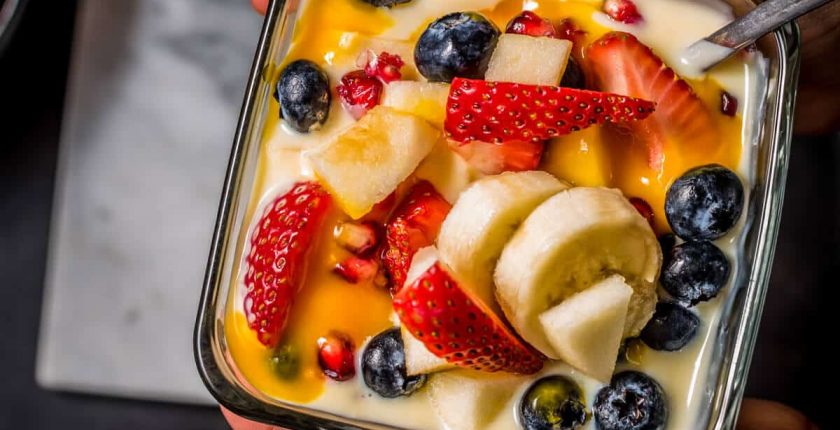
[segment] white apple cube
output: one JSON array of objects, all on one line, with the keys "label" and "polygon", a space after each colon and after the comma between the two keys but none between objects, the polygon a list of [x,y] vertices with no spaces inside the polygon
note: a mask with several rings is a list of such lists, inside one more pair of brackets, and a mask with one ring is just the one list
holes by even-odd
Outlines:
[{"label": "white apple cube", "polygon": [[436,126],[442,128],[446,113],[446,106],[450,85],[443,83],[420,82],[414,81],[395,81],[388,84],[385,89],[381,105],[393,108],[399,111],[414,114],[426,120]]},{"label": "white apple cube", "polygon": [[618,275],[614,275],[570,297],[554,307],[541,314],[539,318],[546,337],[557,354],[563,361],[602,382],[609,382],[612,375],[621,341],[630,300],[634,290]]},{"label": "white apple cube", "polygon": [[408,375],[416,375],[433,373],[454,368],[456,366],[437,356],[430,352],[422,342],[418,340],[403,327],[401,330],[401,336],[403,340],[406,363],[406,370]]},{"label": "white apple cube", "polygon": [[358,219],[394,191],[399,184],[412,174],[419,164],[429,153],[439,138],[440,132],[426,121],[414,115],[403,113],[387,107],[378,106],[370,111],[351,127],[331,140],[304,153],[315,174],[331,193],[342,210],[354,219]]},{"label": "white apple cube", "polygon": [[488,427],[500,413],[511,413],[504,406],[512,398],[520,384],[524,382],[527,378],[501,372],[495,373],[482,373],[466,369],[461,369],[433,375],[429,380],[428,393],[431,405],[446,428],[450,430],[482,430]]},{"label": "white apple cube", "polygon": [[525,84],[557,86],[562,77],[573,45],[570,41],[545,37],[534,37],[517,34],[504,34],[499,37],[497,45],[492,55],[485,77],[488,81],[512,82]]}]

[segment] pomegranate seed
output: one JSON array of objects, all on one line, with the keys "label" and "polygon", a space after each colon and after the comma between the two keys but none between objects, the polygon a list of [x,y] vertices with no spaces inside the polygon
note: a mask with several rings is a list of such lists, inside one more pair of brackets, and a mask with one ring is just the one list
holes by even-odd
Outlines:
[{"label": "pomegranate seed", "polygon": [[606,0],[603,6],[605,13],[610,16],[613,20],[627,24],[635,24],[643,19],[636,6],[631,0]]},{"label": "pomegranate seed", "polygon": [[382,52],[378,55],[372,53],[368,54],[369,59],[364,68],[365,73],[370,77],[377,78],[386,84],[393,81],[401,79],[401,74],[400,70],[405,64],[399,55]]},{"label": "pomegranate seed", "polygon": [[345,108],[356,120],[362,116],[369,110],[379,104],[383,86],[382,82],[374,78],[369,76],[362,70],[357,70],[348,73],[342,76],[340,84],[335,88]]},{"label": "pomegranate seed", "polygon": [[337,274],[350,283],[355,284],[369,281],[375,278],[379,269],[378,265],[375,261],[352,256],[340,262],[334,267],[333,272]]},{"label": "pomegranate seed", "polygon": [[634,197],[629,199],[630,202],[634,207],[648,222],[652,228],[654,225],[654,213],[650,205],[646,201],[638,197]]},{"label": "pomegranate seed", "polygon": [[723,114],[732,117],[734,117],[737,112],[738,108],[738,100],[736,97],[725,91],[721,91],[721,98],[720,109]]},{"label": "pomegranate seed", "polygon": [[379,245],[379,233],[376,225],[372,222],[366,222],[359,224],[355,223],[345,222],[337,225],[334,230],[334,238],[340,246],[356,255],[366,255]]},{"label": "pomegranate seed", "polygon": [[354,359],[354,346],[352,341],[347,335],[332,330],[329,334],[317,340],[318,350],[318,362],[324,374],[331,379],[338,381],[345,381],[352,378],[355,374]]},{"label": "pomegranate seed", "polygon": [[525,35],[536,37],[549,37],[558,38],[558,32],[550,21],[539,16],[535,13],[531,11],[523,11],[509,22],[504,32],[509,33]]},{"label": "pomegranate seed", "polygon": [[581,30],[571,18],[566,18],[561,21],[557,27],[558,38],[568,40],[576,45],[580,45],[583,37],[586,33],[585,31]]}]

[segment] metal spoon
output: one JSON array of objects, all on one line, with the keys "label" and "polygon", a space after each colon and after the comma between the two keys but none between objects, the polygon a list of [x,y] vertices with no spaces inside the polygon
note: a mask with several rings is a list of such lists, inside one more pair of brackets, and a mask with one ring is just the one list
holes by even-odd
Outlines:
[{"label": "metal spoon", "polygon": [[710,35],[686,48],[682,56],[681,61],[695,69],[705,71],[723,61],[737,51],[753,43],[762,36],[775,30],[782,25],[828,3],[833,0],[767,0],[745,15],[733,21]]}]

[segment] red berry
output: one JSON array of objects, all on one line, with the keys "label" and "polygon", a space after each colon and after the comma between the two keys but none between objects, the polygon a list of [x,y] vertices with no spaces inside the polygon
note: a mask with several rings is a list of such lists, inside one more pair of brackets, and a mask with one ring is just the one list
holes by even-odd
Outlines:
[{"label": "red berry", "polygon": [[543,364],[541,355],[527,345],[483,302],[461,286],[447,271],[441,262],[437,261],[415,281],[407,285],[394,296],[393,305],[403,325],[435,355],[459,366],[490,372],[503,371],[514,373],[531,374],[540,370]]},{"label": "red berry", "polygon": [[513,141],[498,143],[475,141],[463,144],[450,140],[449,145],[451,149],[462,157],[469,164],[484,174],[489,175],[497,174],[506,171],[522,171],[535,170],[539,165],[545,146],[545,142]]},{"label": "red berry", "polygon": [[274,200],[256,223],[250,239],[250,248],[245,263],[247,271],[243,280],[247,290],[244,302],[244,310],[250,328],[255,331],[260,342],[270,347],[275,347],[281,339],[293,300],[302,283],[308,253],[315,236],[320,231],[322,222],[331,205],[330,195],[316,182],[302,182],[294,185],[290,191]]},{"label": "red berry", "polygon": [[330,378],[337,381],[345,381],[352,378],[355,374],[354,353],[355,348],[351,339],[345,334],[333,331],[317,340],[318,350],[318,362],[324,374]]},{"label": "red berry", "polygon": [[605,13],[615,20],[627,24],[633,24],[642,21],[643,19],[636,6],[631,0],[605,0],[603,7]]},{"label": "red berry", "polygon": [[720,109],[723,114],[731,117],[735,116],[738,110],[738,100],[736,97],[725,91],[721,91],[721,100]]},{"label": "red berry", "polygon": [[364,71],[368,76],[377,78],[387,85],[387,83],[401,79],[401,74],[400,69],[404,66],[404,62],[399,55],[382,52],[379,55],[371,54],[369,60],[365,66]]},{"label": "red berry", "polygon": [[450,138],[463,143],[478,140],[488,142],[530,141],[537,142],[563,135],[604,122],[621,122],[642,119],[653,113],[654,103],[621,95],[569,88],[455,78],[452,83],[447,104],[447,114],[444,126]]},{"label": "red berry", "polygon": [[536,37],[549,37],[558,38],[558,33],[554,26],[549,20],[542,18],[532,11],[523,11],[511,20],[507,25],[505,32],[510,33],[525,35]]},{"label": "red berry", "polygon": [[421,181],[416,184],[402,202],[395,210],[386,226],[386,246],[381,257],[391,280],[391,291],[398,291],[405,282],[406,276],[413,257],[417,250],[433,244],[439,231],[441,224],[451,208],[450,204],[441,196],[429,182]]},{"label": "red berry", "polygon": [[340,83],[336,88],[338,94],[345,108],[356,120],[362,116],[369,110],[379,104],[383,87],[382,82],[375,78],[369,76],[362,70],[358,70],[347,73],[343,76]]},{"label": "red berry", "polygon": [[561,21],[557,27],[558,38],[571,41],[573,44],[578,45],[582,42],[586,32],[580,29],[576,23],[570,18],[566,18]]},{"label": "red berry", "polygon": [[634,140],[647,146],[649,167],[656,171],[662,171],[665,155],[665,146],[669,144],[672,151],[686,150],[698,154],[714,154],[720,141],[714,119],[710,111],[687,82],[682,79],[645,45],[629,33],[611,32],[597,40],[587,48],[588,79],[601,90],[647,99],[656,103],[656,111],[647,120],[624,124],[621,128],[628,129]]},{"label": "red berry", "polygon": [[629,199],[630,202],[643,218],[644,217],[653,228],[654,225],[654,213],[650,205],[644,200],[637,197],[633,197]]},{"label": "red berry", "polygon": [[333,272],[337,274],[350,283],[355,284],[362,282],[366,282],[374,279],[378,271],[378,264],[373,260],[361,258],[355,256],[351,256],[340,262],[334,267]]}]

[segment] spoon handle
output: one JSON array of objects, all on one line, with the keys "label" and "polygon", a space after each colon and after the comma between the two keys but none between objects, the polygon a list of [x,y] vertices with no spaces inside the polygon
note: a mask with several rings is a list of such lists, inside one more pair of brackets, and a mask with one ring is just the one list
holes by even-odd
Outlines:
[{"label": "spoon handle", "polygon": [[705,39],[713,43],[735,50],[741,49],[754,42],[762,36],[776,29],[787,22],[791,21],[833,0],[768,0],[761,3],[754,9],[742,17],[721,28]]}]

